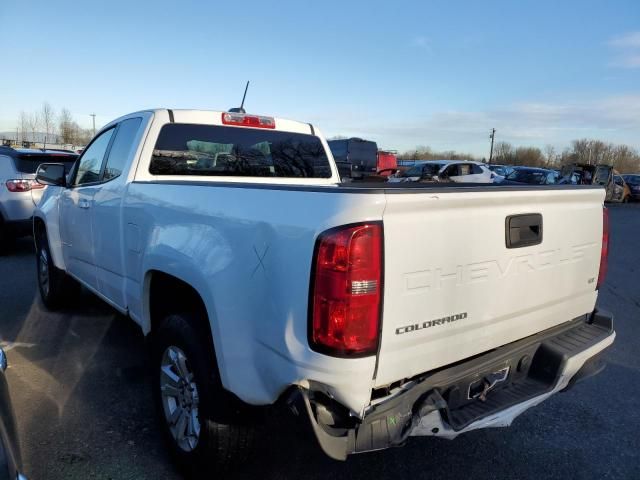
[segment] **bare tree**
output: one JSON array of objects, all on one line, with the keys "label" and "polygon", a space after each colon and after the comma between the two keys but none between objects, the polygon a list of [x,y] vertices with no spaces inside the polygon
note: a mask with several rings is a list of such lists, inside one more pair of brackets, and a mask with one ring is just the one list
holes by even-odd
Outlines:
[{"label": "bare tree", "polygon": [[514,153],[515,153],[511,144],[507,142],[498,142],[494,148],[493,162],[497,164],[501,164],[505,165],[514,163]]},{"label": "bare tree", "polygon": [[535,167],[541,167],[545,165],[545,159],[540,149],[535,147],[517,147],[515,154],[514,164]]},{"label": "bare tree", "polygon": [[69,110],[64,107],[60,112],[58,119],[58,131],[61,138],[62,143],[69,144],[75,144],[77,133],[78,126],[74,121],[72,116]]},{"label": "bare tree", "polygon": [[572,141],[571,149],[571,153],[573,157],[573,161],[577,163],[590,164],[594,165],[599,164],[612,164],[614,159],[614,145],[599,140],[587,139],[581,139]]},{"label": "bare tree", "polygon": [[40,127],[40,118],[38,112],[34,112],[27,116],[28,129],[30,133],[30,141],[34,142],[37,141],[36,135],[38,130]]},{"label": "bare tree", "polygon": [[93,130],[91,129],[85,129],[78,127],[77,133],[76,144],[77,145],[85,145],[85,146],[90,142],[94,135],[93,134]]},{"label": "bare tree", "polygon": [[626,145],[618,145],[613,148],[613,159],[614,157],[613,165],[616,170],[622,173],[635,173],[640,171],[640,155],[637,151]]},{"label": "bare tree", "polygon": [[598,140],[590,139],[579,139],[572,142],[570,147],[564,150],[559,159],[561,165],[573,164],[573,163],[594,165],[601,164],[612,165],[614,168],[622,173],[628,173],[640,171],[640,154],[632,148],[626,145],[616,145]]},{"label": "bare tree", "polygon": [[29,121],[27,113],[22,110],[20,113],[18,129],[19,131],[20,142],[26,141],[28,137],[29,127]]},{"label": "bare tree", "polygon": [[544,147],[544,154],[546,162],[546,166],[551,168],[556,166],[556,161],[557,163],[558,156],[554,147],[552,147],[554,146],[549,144]]},{"label": "bare tree", "polygon": [[403,160],[438,160],[442,159],[461,160],[475,160],[474,155],[462,153],[453,150],[443,151],[433,151],[429,146],[417,146],[415,149],[403,152],[398,155],[398,159]]},{"label": "bare tree", "polygon": [[41,110],[41,115],[42,125],[45,130],[45,144],[48,140],[49,142],[53,142],[56,140],[51,137],[54,132],[54,119],[55,115],[54,111],[52,107],[48,102],[43,102]]}]

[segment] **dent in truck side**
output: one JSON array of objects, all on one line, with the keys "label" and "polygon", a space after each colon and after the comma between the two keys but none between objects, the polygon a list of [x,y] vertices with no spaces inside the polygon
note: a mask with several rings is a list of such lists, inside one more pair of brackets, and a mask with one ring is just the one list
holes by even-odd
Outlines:
[{"label": "dent in truck side", "polygon": [[127,267],[134,283],[145,284],[145,272],[163,271],[193,286],[203,299],[209,317],[223,386],[249,404],[271,404],[291,385],[309,386],[309,382],[331,386],[328,393],[359,415],[369,402],[376,357],[348,360],[330,357],[311,351],[307,341],[307,315],[310,273],[315,239],[320,232],[336,226],[367,218],[372,220],[381,218],[384,203],[382,195],[358,195],[287,190],[235,188],[231,185],[192,186],[136,182],[130,186],[124,209],[125,224],[135,226],[142,250],[136,254],[128,247]]}]

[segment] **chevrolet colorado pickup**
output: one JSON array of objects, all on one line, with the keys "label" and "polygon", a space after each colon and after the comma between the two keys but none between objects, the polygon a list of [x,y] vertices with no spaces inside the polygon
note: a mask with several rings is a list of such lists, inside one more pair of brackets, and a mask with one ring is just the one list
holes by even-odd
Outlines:
[{"label": "chevrolet colorado pickup", "polygon": [[45,164],[39,168],[36,180],[48,186],[34,216],[38,285],[44,305],[53,308],[73,298],[71,283],[78,282],[138,324],[151,343],[153,392],[164,434],[175,457],[187,468],[224,468],[231,459],[241,458],[254,437],[262,406],[285,405],[309,423],[322,449],[333,458],[404,444],[412,434],[451,438],[474,429],[509,425],[517,415],[602,368],[601,354],[615,339],[611,316],[596,309],[598,289],[605,275],[608,246],[608,219],[601,186],[507,186],[476,184],[343,184],[321,131],[310,124],[243,113],[160,109],[129,114],[106,125],[92,141],[67,176],[63,165]]}]

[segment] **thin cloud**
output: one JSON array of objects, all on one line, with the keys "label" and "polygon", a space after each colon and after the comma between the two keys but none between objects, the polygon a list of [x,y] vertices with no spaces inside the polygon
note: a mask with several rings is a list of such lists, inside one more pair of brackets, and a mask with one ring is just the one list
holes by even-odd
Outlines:
[{"label": "thin cloud", "polygon": [[628,32],[628,33],[617,35],[611,38],[607,43],[607,44],[618,52],[610,63],[610,67],[627,68],[633,69],[636,68],[640,68],[640,32]]},{"label": "thin cloud", "polygon": [[634,68],[640,68],[640,53],[634,54],[636,53],[629,53],[631,54],[622,55],[615,58],[610,64],[610,65],[614,67],[627,68],[633,69]]},{"label": "thin cloud", "polygon": [[497,130],[500,141],[507,141],[519,145],[533,145],[541,147],[549,143],[561,147],[576,138],[595,137],[632,145],[636,148],[640,147],[636,132],[640,130],[640,94],[608,97],[587,102],[570,102],[556,103],[524,102],[484,111],[440,111],[410,122],[391,119],[383,125],[345,122],[341,125],[334,124],[330,134],[350,135],[373,139],[386,147],[404,150],[420,145],[428,145],[441,150],[469,151],[482,156],[487,145],[488,131],[494,126]]},{"label": "thin cloud", "polygon": [[412,46],[429,52],[432,52],[432,44],[430,39],[424,36],[417,36],[413,38],[412,42]]},{"label": "thin cloud", "polygon": [[615,47],[622,48],[640,48],[640,31],[636,32],[630,32],[625,34],[617,35],[613,37],[608,41],[608,45]]}]

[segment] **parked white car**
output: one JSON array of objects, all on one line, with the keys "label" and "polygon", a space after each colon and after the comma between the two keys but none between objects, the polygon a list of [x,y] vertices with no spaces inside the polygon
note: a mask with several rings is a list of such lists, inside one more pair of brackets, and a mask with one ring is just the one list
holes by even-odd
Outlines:
[{"label": "parked white car", "polygon": [[484,164],[480,162],[451,160],[433,160],[431,161],[416,161],[415,164],[406,170],[399,172],[388,179],[388,183],[413,182],[425,181],[432,182],[484,183],[493,183],[498,176],[494,173]]},{"label": "parked white car", "polygon": [[[598,355],[614,341],[612,318],[595,307],[605,270],[609,239],[603,189],[597,186],[567,187],[434,184],[342,184],[331,153],[320,131],[311,124],[241,113],[160,109],[129,114],[106,125],[86,148],[67,179],[63,165],[42,164],[35,178],[48,186],[34,217],[38,283],[43,302],[52,309],[69,299],[69,281],[77,281],[138,324],[150,340],[154,398],[160,413],[161,427],[178,462],[191,471],[220,470],[245,457],[256,432],[257,408],[282,402],[310,424],[322,449],[333,458],[403,444],[411,434],[452,437],[477,428],[506,426],[522,412],[598,370]],[[476,175],[469,162],[449,162],[457,178]],[[490,300],[500,291],[502,301]]]}]

